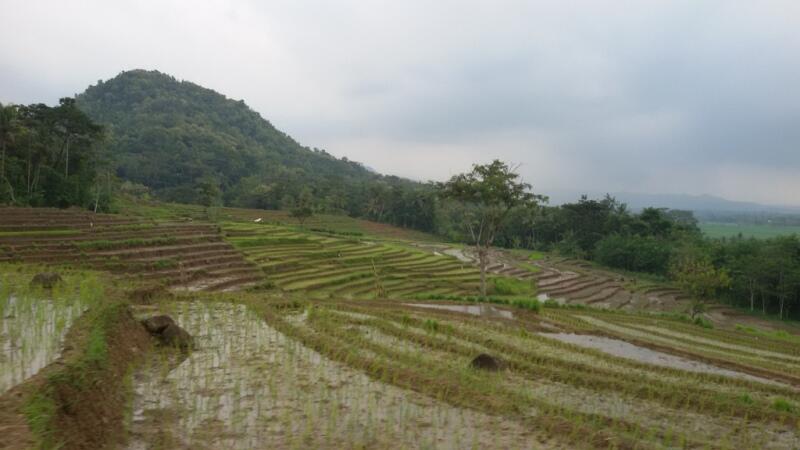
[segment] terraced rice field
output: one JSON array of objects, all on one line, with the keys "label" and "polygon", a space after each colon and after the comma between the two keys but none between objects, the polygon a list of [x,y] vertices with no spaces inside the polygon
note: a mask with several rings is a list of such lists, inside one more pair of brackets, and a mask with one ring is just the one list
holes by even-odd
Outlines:
[{"label": "terraced rice field", "polygon": [[585,262],[563,258],[549,257],[530,263],[541,269],[533,276],[537,281],[539,292],[563,304],[581,304],[601,308],[631,311],[683,312],[688,302],[688,298],[678,290],[666,285],[639,283],[634,279],[608,271],[596,269]]},{"label": "terraced rice field", "polygon": [[[800,442],[800,345],[770,338],[751,345],[746,334],[730,331],[707,330],[671,319],[594,310],[546,308],[540,313],[494,306],[454,308],[454,303],[401,303],[383,300],[304,300],[268,299],[248,294],[234,298],[216,297],[210,302],[163,303],[159,310],[170,312],[200,339],[198,349],[180,363],[163,358],[142,367],[136,377],[131,449],[159,445],[199,448],[303,448],[634,448],[795,449]],[[482,352],[500,359],[503,368],[497,372],[469,368],[470,360]]]},{"label": "terraced rice field", "polygon": [[31,377],[60,356],[66,334],[73,323],[85,310],[98,301],[101,291],[98,280],[92,278],[80,280],[71,276],[55,290],[31,289],[26,287],[29,277],[11,273],[0,273],[0,395]]},{"label": "terraced rice field", "polygon": [[[438,243],[400,240],[334,231],[311,231],[274,223],[228,222],[218,225],[50,210],[5,209],[0,217],[0,243],[3,261],[0,282],[0,431],[0,447],[20,448],[6,431],[32,430],[41,440],[56,436],[64,448],[306,448],[781,449],[800,449],[800,337],[741,327],[706,329],[675,318],[685,302],[680,293],[665,286],[635,280],[576,261],[551,257],[531,259],[522,252],[492,252],[491,279],[529,289],[519,298],[501,296],[499,304],[457,301],[477,294],[479,275],[469,250]],[[159,347],[130,313],[140,318],[166,312],[194,337],[194,348],[185,352]],[[67,280],[50,291],[26,287],[35,269],[28,264],[54,264]],[[144,304],[129,305],[123,291],[156,282],[173,288],[170,296],[157,293]],[[481,353],[497,360],[499,371],[471,368],[471,361]],[[69,264],[112,272],[115,283],[90,273],[65,270]],[[36,410],[41,391],[64,403]],[[88,397],[103,388],[102,399],[116,399],[113,408]],[[64,359],[65,335],[68,343],[83,343]],[[553,300],[541,306],[530,298],[538,294]],[[72,327],[89,332],[67,335]],[[87,433],[95,440],[77,444]]]},{"label": "terraced rice field", "polygon": [[133,217],[97,214],[80,211],[36,208],[0,208],[0,262],[11,262],[45,264],[57,264],[110,271],[125,280],[162,284],[176,289],[193,290],[223,290],[239,288],[255,284],[263,278],[262,274],[254,265],[249,263],[229,244],[224,241],[217,226],[207,223],[177,222],[162,222]]},{"label": "terraced rice field", "polygon": [[292,228],[274,225],[228,223],[223,227],[229,242],[242,251],[248,259],[261,267],[269,280],[285,292],[303,292],[315,298],[331,297],[342,298],[373,298],[380,297],[403,298],[420,294],[463,295],[476,295],[479,287],[479,272],[472,264],[463,262],[454,257],[414,248],[408,244],[326,233],[303,232]]}]

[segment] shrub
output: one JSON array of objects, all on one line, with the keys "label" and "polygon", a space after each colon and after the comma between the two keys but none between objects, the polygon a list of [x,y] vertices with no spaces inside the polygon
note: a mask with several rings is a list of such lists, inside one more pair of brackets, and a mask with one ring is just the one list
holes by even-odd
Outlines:
[{"label": "shrub", "polygon": [[773,408],[778,411],[787,412],[792,413],[796,411],[795,405],[787,400],[782,398],[776,398],[773,403]]},{"label": "shrub", "polygon": [[429,332],[434,333],[438,332],[439,330],[439,325],[438,321],[431,319],[426,319],[424,323],[423,324],[423,328]]},{"label": "shrub", "polygon": [[701,327],[709,329],[713,329],[713,324],[707,319],[703,317],[699,316],[694,319],[693,323]]},{"label": "shrub", "polygon": [[525,281],[512,278],[499,277],[493,279],[493,292],[498,295],[512,295],[531,294],[533,290],[529,281]]}]

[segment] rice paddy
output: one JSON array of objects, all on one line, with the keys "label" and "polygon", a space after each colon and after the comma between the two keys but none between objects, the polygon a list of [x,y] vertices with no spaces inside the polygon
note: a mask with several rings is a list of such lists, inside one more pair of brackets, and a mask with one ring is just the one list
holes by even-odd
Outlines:
[{"label": "rice paddy", "polygon": [[[184,284],[172,276],[180,267],[167,262],[136,268],[137,276],[109,268],[110,275],[65,270],[63,260],[53,261],[65,280],[52,289],[31,288],[28,281],[40,268],[19,264],[1,266],[0,430],[29,430],[43,447],[148,449],[155,448],[326,448],[701,449],[800,449],[800,341],[789,325],[778,330],[746,324],[703,328],[681,317],[682,294],[668,286],[642,282],[548,255],[497,251],[492,257],[489,298],[477,299],[479,275],[468,250],[442,244],[340,232],[332,228],[313,231],[279,223],[225,222],[216,229],[200,223],[186,227],[110,217],[118,229],[99,240],[86,232],[82,220],[53,215],[52,226],[30,233],[6,223],[3,243],[12,242],[17,263],[42,250],[29,242],[50,240],[54,256],[59,242],[79,241],[89,255],[155,249],[149,259],[172,259],[196,268],[230,258],[247,267],[247,282],[233,283],[231,289],[203,289],[225,281],[209,275]],[[194,346],[186,352],[160,346],[135,319],[166,313],[194,337]],[[209,243],[220,247],[205,263],[192,245],[164,241],[153,228],[191,231],[201,229],[216,233]],[[125,294],[164,276],[164,289],[142,298]],[[496,362],[495,370],[472,367],[479,354]],[[0,446],[27,448],[19,440],[4,432]],[[93,393],[105,388],[102,396],[118,402],[104,406]],[[122,264],[142,262],[133,256],[119,259]],[[73,362],[62,361],[68,347]]]},{"label": "rice paddy", "polygon": [[[475,305],[417,304],[383,300],[295,300],[251,294],[229,295],[166,303],[154,308],[170,313],[199,339],[198,348],[181,362],[159,354],[135,374],[130,448],[147,448],[156,445],[202,448],[643,448],[794,449],[800,444],[800,378],[796,375],[798,347],[783,340],[764,340],[747,355],[736,351],[741,333],[703,329],[669,318],[641,318],[636,315],[584,309],[546,308],[539,313],[493,305],[491,314],[476,314]],[[638,322],[664,335],[680,332],[691,345],[669,348],[626,331]],[[471,359],[484,352],[502,361],[502,371],[492,372],[469,368]],[[621,353],[608,344],[628,343]]]},{"label": "rice paddy", "polygon": [[98,300],[99,294],[98,280],[91,278],[70,277],[54,289],[50,290],[31,288],[27,286],[31,275],[5,272],[0,279],[0,347],[0,395],[31,377],[60,356],[66,334],[73,323],[87,308]]},{"label": "rice paddy", "polygon": [[[229,242],[242,251],[249,260],[262,268],[268,280],[285,292],[303,292],[314,298],[409,298],[423,294],[465,296],[479,293],[479,273],[474,265],[451,256],[416,248],[406,242],[359,238],[331,233],[309,232],[280,225],[228,223],[222,227]],[[516,295],[534,296],[536,285],[528,280]]]}]

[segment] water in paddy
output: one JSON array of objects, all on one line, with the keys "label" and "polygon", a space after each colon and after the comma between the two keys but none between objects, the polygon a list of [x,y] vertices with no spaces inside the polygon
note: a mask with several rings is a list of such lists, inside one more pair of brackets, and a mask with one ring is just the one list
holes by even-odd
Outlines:
[{"label": "water in paddy", "polygon": [[456,408],[417,393],[375,381],[358,371],[325,358],[275,330],[242,305],[198,302],[177,304],[174,311],[162,311],[173,315],[177,322],[195,336],[197,348],[180,362],[166,356],[157,357],[134,374],[134,395],[128,449],[167,448],[218,449],[225,448],[468,448],[500,445],[509,448],[523,448],[528,431],[518,424],[470,410]]},{"label": "water in paddy", "polygon": [[500,318],[513,319],[514,317],[512,312],[489,305],[459,305],[437,304],[405,303],[406,306],[444,310],[492,318]]},{"label": "water in paddy", "polygon": [[57,300],[12,296],[2,301],[0,332],[0,395],[33,375],[60,356],[65,336],[74,320],[79,317],[83,308],[79,302],[68,300]]},{"label": "water in paddy", "polygon": [[771,380],[739,372],[718,367],[705,363],[656,351],[646,348],[634,345],[625,341],[601,336],[566,333],[539,333],[544,336],[588,348],[596,349],[611,355],[626,358],[645,363],[688,371],[720,375],[771,384],[781,385],[783,384]]}]

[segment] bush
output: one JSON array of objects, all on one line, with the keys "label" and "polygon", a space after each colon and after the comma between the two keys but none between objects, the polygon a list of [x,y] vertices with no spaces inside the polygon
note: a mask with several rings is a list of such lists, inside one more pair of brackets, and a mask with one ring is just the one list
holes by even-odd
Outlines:
[{"label": "bush", "polygon": [[598,242],[595,248],[595,257],[598,262],[604,265],[635,272],[645,272],[659,274],[666,274],[671,254],[671,248],[669,242],[653,237],[611,235]]},{"label": "bush", "polygon": [[423,324],[423,328],[427,331],[432,333],[436,333],[439,329],[439,325],[438,321],[431,319],[426,319],[424,323]]},{"label": "bush", "polygon": [[787,412],[792,413],[796,411],[795,405],[787,400],[782,398],[776,398],[773,403],[773,408],[778,411]]},{"label": "bush", "polygon": [[511,278],[499,277],[497,278],[493,278],[493,292],[498,295],[513,295],[532,294],[533,289],[531,283],[532,282]]},{"label": "bush", "polygon": [[693,321],[694,324],[704,328],[711,329],[713,329],[713,324],[707,319],[703,317],[697,316]]}]

